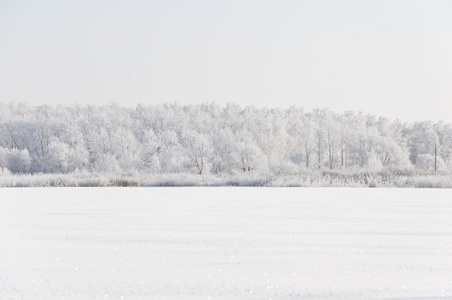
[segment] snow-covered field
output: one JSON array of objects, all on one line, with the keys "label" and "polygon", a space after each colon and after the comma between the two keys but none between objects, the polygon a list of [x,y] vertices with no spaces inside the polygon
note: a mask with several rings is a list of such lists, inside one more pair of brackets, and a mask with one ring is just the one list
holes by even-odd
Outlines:
[{"label": "snow-covered field", "polygon": [[86,299],[310,299],[416,299],[452,298],[452,190],[429,189],[273,188],[56,188],[0,189],[0,299]]}]

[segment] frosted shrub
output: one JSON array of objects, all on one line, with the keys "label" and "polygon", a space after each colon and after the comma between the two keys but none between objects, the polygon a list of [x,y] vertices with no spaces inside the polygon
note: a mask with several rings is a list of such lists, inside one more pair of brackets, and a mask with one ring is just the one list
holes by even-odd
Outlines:
[{"label": "frosted shrub", "polygon": [[13,149],[8,153],[7,160],[7,168],[13,173],[28,173],[30,170],[32,161],[30,156],[27,150],[25,149],[23,150]]},{"label": "frosted shrub", "polygon": [[110,154],[101,154],[96,162],[96,163],[95,167],[98,171],[106,173],[121,173],[121,169],[119,165],[119,163],[115,156]]},{"label": "frosted shrub", "polygon": [[270,168],[271,171],[272,169],[272,173],[278,175],[287,175],[294,174],[298,173],[300,168],[298,166],[291,162],[286,162],[284,163],[280,163],[275,165],[271,165]]},{"label": "frosted shrub", "polygon": [[374,173],[378,173],[382,171],[384,167],[383,166],[382,162],[379,160],[377,158],[375,154],[372,154],[368,160],[364,168],[367,172]]},{"label": "frosted shrub", "polygon": [[81,167],[88,162],[87,156],[87,152],[80,149],[75,149],[71,147],[67,144],[63,142],[58,141],[54,141],[49,145],[48,149],[48,153],[45,158],[46,163],[45,166],[47,172],[54,173],[66,173],[75,171],[77,168]]}]

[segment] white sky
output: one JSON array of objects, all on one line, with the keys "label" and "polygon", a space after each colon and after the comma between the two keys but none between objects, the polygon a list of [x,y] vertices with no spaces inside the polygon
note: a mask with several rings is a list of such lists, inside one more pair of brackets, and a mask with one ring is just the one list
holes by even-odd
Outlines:
[{"label": "white sky", "polygon": [[209,102],[279,107],[301,106],[308,110],[327,106],[335,111],[354,110],[408,121],[432,119],[452,122],[452,1],[399,1],[395,0],[355,1],[246,0],[238,1],[192,0],[130,1],[96,0],[59,1],[54,0],[0,0],[0,102],[19,101],[32,104],[106,104],[114,101],[123,105],[175,102],[182,104]]}]

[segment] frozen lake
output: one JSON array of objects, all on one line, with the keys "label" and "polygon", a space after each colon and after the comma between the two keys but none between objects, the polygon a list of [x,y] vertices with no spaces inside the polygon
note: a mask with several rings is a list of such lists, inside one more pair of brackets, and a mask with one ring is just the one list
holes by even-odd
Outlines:
[{"label": "frozen lake", "polygon": [[126,299],[347,299],[452,299],[452,190],[427,189],[255,188],[225,188],[54,188],[0,189],[0,299],[51,299],[55,298]]}]

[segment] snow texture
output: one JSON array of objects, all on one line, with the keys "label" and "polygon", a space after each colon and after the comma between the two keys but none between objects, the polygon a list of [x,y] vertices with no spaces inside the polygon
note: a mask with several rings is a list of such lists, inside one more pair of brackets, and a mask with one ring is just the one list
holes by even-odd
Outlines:
[{"label": "snow texture", "polygon": [[190,188],[30,188],[0,189],[0,299],[243,299],[452,299],[452,190],[309,188]]}]

